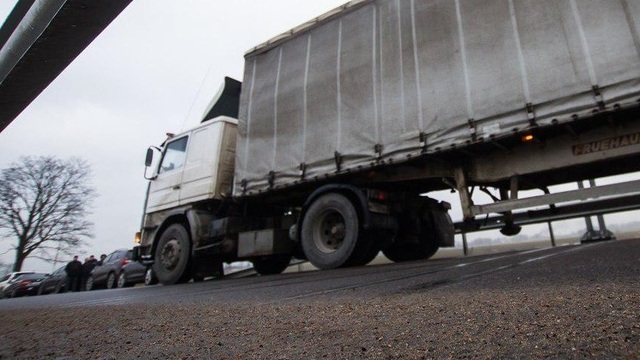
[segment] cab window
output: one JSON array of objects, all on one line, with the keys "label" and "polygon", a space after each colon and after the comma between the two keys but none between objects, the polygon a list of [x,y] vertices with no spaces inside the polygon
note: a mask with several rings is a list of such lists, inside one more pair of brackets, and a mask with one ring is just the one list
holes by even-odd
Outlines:
[{"label": "cab window", "polygon": [[160,166],[159,173],[162,173],[182,168],[184,165],[186,154],[186,150],[188,137],[184,137],[173,141],[167,144],[164,156]]}]

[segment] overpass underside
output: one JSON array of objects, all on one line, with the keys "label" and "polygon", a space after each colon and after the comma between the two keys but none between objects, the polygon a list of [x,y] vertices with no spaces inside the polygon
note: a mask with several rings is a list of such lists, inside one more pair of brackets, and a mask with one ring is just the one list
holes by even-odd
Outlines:
[{"label": "overpass underside", "polygon": [[19,0],[0,29],[0,133],[93,41],[128,5],[131,0]]}]

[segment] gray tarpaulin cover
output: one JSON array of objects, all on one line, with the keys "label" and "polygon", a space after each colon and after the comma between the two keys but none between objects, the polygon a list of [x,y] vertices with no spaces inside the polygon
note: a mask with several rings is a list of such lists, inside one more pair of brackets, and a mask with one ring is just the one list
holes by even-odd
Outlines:
[{"label": "gray tarpaulin cover", "polygon": [[268,189],[335,175],[339,171],[365,169],[378,161],[401,161],[420,155],[425,145],[428,154],[491,136],[499,137],[529,127],[532,120],[538,126],[567,121],[574,115],[586,115],[601,102],[610,107],[615,104],[623,106],[636,101],[640,94],[640,0],[362,0],[352,2],[253,49],[246,55],[245,72],[240,107],[234,196],[251,195]]}]

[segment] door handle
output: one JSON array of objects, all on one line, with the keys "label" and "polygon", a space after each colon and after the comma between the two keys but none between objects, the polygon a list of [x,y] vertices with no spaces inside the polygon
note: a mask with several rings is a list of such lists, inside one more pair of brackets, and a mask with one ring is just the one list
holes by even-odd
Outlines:
[{"label": "door handle", "polygon": [[182,187],[179,185],[174,186],[172,189],[174,190],[178,190]]}]

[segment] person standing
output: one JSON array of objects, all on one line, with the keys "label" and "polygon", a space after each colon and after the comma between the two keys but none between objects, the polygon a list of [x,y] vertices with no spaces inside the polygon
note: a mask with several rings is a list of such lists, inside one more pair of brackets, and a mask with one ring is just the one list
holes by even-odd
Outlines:
[{"label": "person standing", "polygon": [[65,267],[65,271],[67,275],[67,280],[66,291],[71,291],[76,292],[80,290],[80,281],[82,274],[82,267],[83,267],[82,263],[78,259],[77,254]]},{"label": "person standing", "polygon": [[92,271],[98,263],[98,260],[93,256],[95,255],[92,255],[88,258],[86,258],[84,263],[82,267],[82,272],[80,290],[82,291],[86,290],[86,284],[88,279],[91,274]]}]

